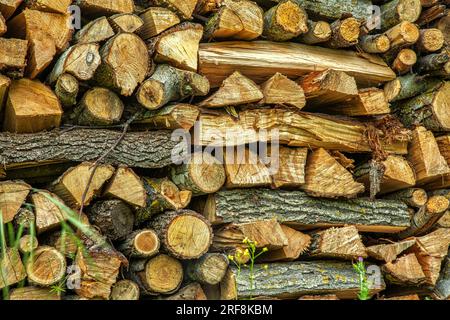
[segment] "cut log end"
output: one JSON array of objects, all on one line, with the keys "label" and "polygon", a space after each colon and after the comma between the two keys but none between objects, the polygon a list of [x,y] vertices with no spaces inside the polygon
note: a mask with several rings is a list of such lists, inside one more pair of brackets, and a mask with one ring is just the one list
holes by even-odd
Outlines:
[{"label": "cut log end", "polygon": [[27,263],[26,267],[28,278],[30,282],[41,286],[49,286],[55,284],[64,278],[66,270],[66,261],[64,256],[58,251],[55,248],[43,246],[45,247],[40,247],[36,250],[34,252],[33,258]]}]

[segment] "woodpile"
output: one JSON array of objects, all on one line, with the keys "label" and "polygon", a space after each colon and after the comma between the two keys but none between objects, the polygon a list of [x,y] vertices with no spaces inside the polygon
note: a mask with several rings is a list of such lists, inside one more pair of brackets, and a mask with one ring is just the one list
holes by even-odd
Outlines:
[{"label": "woodpile", "polygon": [[[389,0],[329,1],[295,0],[128,0],[118,1],[84,0],[45,1],[0,0],[0,287],[6,300],[131,300],[280,299],[325,300],[368,298],[388,300],[450,299],[450,31],[450,1]],[[69,10],[74,4],[81,9],[81,18]],[[368,15],[376,4],[381,17]]]}]

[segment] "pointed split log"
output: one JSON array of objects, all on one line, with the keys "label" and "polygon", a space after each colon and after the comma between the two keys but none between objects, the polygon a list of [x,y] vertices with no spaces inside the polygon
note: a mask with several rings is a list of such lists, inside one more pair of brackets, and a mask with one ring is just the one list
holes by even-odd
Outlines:
[{"label": "pointed split log", "polygon": [[42,246],[34,251],[34,253],[28,261],[26,265],[26,269],[29,282],[39,286],[50,286],[59,282],[64,278],[66,271],[66,261],[64,256],[54,248],[45,246]]},{"label": "pointed split log", "polygon": [[382,266],[382,270],[385,275],[386,280],[393,284],[403,285],[404,286],[408,285],[417,286],[422,285],[425,281],[426,277],[419,262],[416,257],[414,253],[405,255],[399,258],[394,262],[390,262]]},{"label": "pointed split log", "polygon": [[394,102],[406,99],[415,97],[422,93],[428,92],[432,90],[438,86],[442,82],[440,80],[432,77],[425,77],[412,73],[411,74],[405,75],[387,83],[384,88],[385,94],[389,102]]},{"label": "pointed split log", "polygon": [[427,192],[423,189],[417,188],[409,188],[389,194],[383,197],[386,199],[394,200],[398,200],[402,201],[410,207],[419,208],[425,205],[428,200]]},{"label": "pointed split log", "polygon": [[249,41],[254,40],[263,34],[264,27],[264,12],[255,2],[246,0],[224,0],[223,4],[229,8],[238,16],[242,23],[243,29],[238,33],[232,37],[239,40],[244,40]]},{"label": "pointed split log", "polygon": [[448,69],[448,63],[450,60],[450,54],[445,51],[440,52],[442,53],[436,53],[421,57],[418,61],[416,69],[418,73],[423,74],[437,72],[447,66]]},{"label": "pointed split log", "polygon": [[300,110],[306,105],[306,101],[304,92],[301,86],[296,83],[280,73],[276,73],[273,77],[261,85],[261,89],[263,93],[264,97],[260,102],[262,104],[285,105],[294,107]]},{"label": "pointed split log", "polygon": [[311,236],[308,235],[284,225],[281,225],[281,228],[285,235],[288,241],[288,245],[276,250],[270,250],[260,257],[260,260],[264,262],[285,261],[292,261],[297,260],[300,256],[306,252],[309,247],[311,243]]},{"label": "pointed split log", "polygon": [[[276,217],[279,222],[300,230],[323,227],[354,225],[361,231],[365,231],[395,233],[410,227],[410,214],[406,205],[398,201],[378,200],[372,201],[364,199],[346,200],[333,200],[312,198],[300,191],[287,191],[263,189],[245,189],[239,190],[221,191],[209,197],[203,213],[213,224],[230,223],[244,223],[271,219]],[[339,214],[346,211],[345,215]]]},{"label": "pointed split log", "polygon": [[126,202],[132,206],[141,207],[141,208],[146,206],[147,197],[143,182],[140,177],[136,175],[132,169],[122,166],[116,170],[116,172],[113,177],[112,177],[103,194],[103,196],[110,198],[116,198]]},{"label": "pointed split log", "polygon": [[[443,135],[445,136],[438,137],[436,140],[441,154],[444,158],[446,160],[447,164],[450,164],[450,136],[448,135]],[[450,174],[448,173],[444,175],[425,185],[425,188],[431,190],[446,188],[450,187]],[[446,194],[442,195],[446,196]]]},{"label": "pointed split log", "polygon": [[[61,199],[56,195],[46,191],[41,191],[33,194],[32,193],[31,200],[33,204],[36,217],[35,223],[38,234],[40,234],[50,230],[55,229],[61,226],[61,224],[67,217],[66,213],[58,206],[54,203],[55,201],[63,203]],[[54,201],[50,200],[53,199]]]},{"label": "pointed split log", "polygon": [[187,132],[193,128],[200,114],[200,111],[198,107],[190,104],[180,103],[176,103],[164,107],[158,110],[152,110],[146,111],[140,116],[137,119],[134,123],[153,129],[171,129],[169,130],[183,129]]},{"label": "pointed split log", "polygon": [[120,280],[113,285],[111,291],[110,300],[114,300],[131,301],[139,300],[140,295],[140,291],[139,287],[135,282],[128,280]]},{"label": "pointed split log", "polygon": [[17,249],[7,248],[4,256],[0,258],[0,289],[16,284],[25,279],[26,279],[27,275],[24,265],[22,263],[21,257]]},{"label": "pointed split log", "polygon": [[239,16],[226,6],[221,6],[216,13],[211,16],[205,26],[204,39],[218,39],[229,38],[234,36],[243,30],[244,26]]},{"label": "pointed split log", "polygon": [[77,0],[77,5],[79,5],[84,15],[91,17],[102,16],[108,16],[113,14],[122,13],[133,13],[135,8],[133,0],[110,1],[98,0]]},{"label": "pointed split log", "polygon": [[143,27],[144,21],[138,16],[133,14],[127,13],[123,13],[121,14],[117,14],[110,17],[108,19],[112,27],[116,33],[135,33],[139,34],[139,30]]},{"label": "pointed split log", "polygon": [[14,39],[8,39],[0,38],[0,71],[4,74],[14,78],[19,78],[23,76],[25,68],[27,64],[27,58],[28,41],[24,40]]},{"label": "pointed split log", "polygon": [[30,46],[29,53],[29,57],[27,63],[26,73],[30,79],[34,79],[40,74],[52,63],[54,58],[56,54],[56,48],[55,44],[54,39],[44,32],[39,31],[34,33],[32,38],[30,38],[29,42]]},{"label": "pointed split log", "polygon": [[151,0],[151,2],[159,6],[165,7],[177,13],[182,19],[187,20],[191,19],[193,13],[196,6],[197,2],[196,0],[189,0],[181,1],[181,2],[177,0]]},{"label": "pointed split log", "polygon": [[305,169],[307,160],[308,150],[305,148],[291,148],[280,146],[278,151],[279,153],[279,163],[277,172],[274,174],[272,174],[272,181],[273,185],[277,188],[297,188],[301,186],[305,183]]},{"label": "pointed split log", "polygon": [[8,19],[13,15],[15,11],[19,6],[22,2],[24,0],[8,0],[4,1],[1,1],[0,4],[0,11],[6,20],[7,19]]},{"label": "pointed split log", "polygon": [[107,40],[114,36],[114,31],[111,26],[107,18],[104,16],[91,21],[85,25],[82,29],[75,34],[74,39],[77,44],[99,43]]},{"label": "pointed split log", "polygon": [[160,241],[155,231],[151,229],[144,229],[140,230],[137,230],[129,234],[118,246],[118,250],[122,252],[126,257],[141,258],[150,258],[158,254],[160,247]]},{"label": "pointed split log", "polygon": [[172,11],[166,8],[160,7],[150,7],[144,11],[140,13],[140,17],[143,21],[143,25],[138,34],[145,40],[149,39],[160,34],[166,30],[180,23],[179,17]]},{"label": "pointed split log", "polygon": [[445,262],[441,275],[436,285],[435,290],[436,293],[439,298],[444,299],[448,299],[450,296],[450,255],[446,258]]},{"label": "pointed split log", "polygon": [[0,210],[2,214],[2,220],[4,224],[8,223],[14,220],[15,216],[18,214],[21,207],[28,195],[31,189],[31,186],[21,181],[7,181],[5,182],[0,182]]},{"label": "pointed split log", "polygon": [[307,25],[308,31],[305,33],[299,36],[298,40],[303,43],[310,45],[312,45],[321,43],[326,42],[331,38],[332,34],[331,26],[328,22],[324,21],[315,21],[309,20]]},{"label": "pointed split log", "polygon": [[386,263],[390,263],[396,260],[399,255],[410,248],[416,243],[416,239],[406,240],[396,243],[376,245],[367,247],[367,252],[370,257],[381,261],[385,261]]},{"label": "pointed split log", "polygon": [[228,258],[226,255],[218,253],[208,253],[201,257],[200,259],[189,262],[186,269],[186,273],[187,277],[193,281],[198,282],[202,284],[213,285],[219,284],[225,275],[228,268],[229,262]]},{"label": "pointed split log", "polygon": [[366,19],[368,14],[369,14],[368,9],[372,4],[370,1],[364,0],[353,1],[351,0],[341,0],[337,2],[326,2],[326,3],[314,0],[296,0],[302,7],[306,9],[309,14],[313,17],[320,17],[324,18],[328,20],[335,20],[339,19],[343,16],[347,15],[351,15],[356,18],[360,20]]}]

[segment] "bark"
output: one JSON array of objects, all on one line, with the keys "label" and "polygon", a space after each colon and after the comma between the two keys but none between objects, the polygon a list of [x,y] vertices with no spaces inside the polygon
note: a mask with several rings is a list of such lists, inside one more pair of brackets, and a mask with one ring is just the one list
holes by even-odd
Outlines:
[{"label": "bark", "polygon": [[450,254],[445,260],[445,262],[440,279],[439,279],[435,288],[435,291],[439,298],[443,299],[448,299],[450,296]]},{"label": "bark", "polygon": [[244,27],[242,22],[238,15],[232,10],[225,6],[221,6],[216,13],[215,13],[210,17],[205,26],[204,36],[203,34],[204,39],[217,39],[230,38],[236,35],[243,30]]},{"label": "bark", "polygon": [[5,75],[14,78],[19,78],[23,77],[26,65],[26,61],[28,44],[27,40],[12,39],[8,39],[0,38],[0,71]]},{"label": "bark", "polygon": [[412,73],[398,78],[386,84],[384,88],[386,96],[389,102],[395,102],[406,99],[414,97],[422,93],[428,92],[435,89],[438,85],[442,84],[440,80],[432,77],[425,77]]},{"label": "bark", "polygon": [[388,29],[399,23],[403,21],[414,22],[419,18],[422,10],[421,4],[421,0],[406,1],[408,0],[393,0],[381,6],[381,28],[384,30]]},{"label": "bark", "polygon": [[450,54],[444,51],[440,52],[442,53],[436,53],[421,57],[418,61],[416,70],[420,74],[424,74],[440,70],[441,69],[450,61]]},{"label": "bark", "polygon": [[373,4],[370,1],[364,0],[353,1],[349,0],[334,1],[320,0],[296,0],[302,7],[306,9],[310,16],[314,18],[323,18],[332,21],[339,19],[343,16],[351,14],[354,17],[360,20],[365,20],[371,12],[368,8]]},{"label": "bark", "polygon": [[[203,213],[213,224],[224,223],[243,223],[261,220],[266,220],[276,217],[278,221],[298,229],[309,229],[321,226],[333,226],[356,225],[359,231],[390,232],[397,232],[410,227],[410,215],[406,205],[399,201],[357,199],[353,200],[332,200],[312,198],[300,191],[287,191],[263,189],[250,189],[247,190],[222,191],[210,196],[208,200],[207,208]],[[337,213],[346,212],[345,216]]]},{"label": "bark", "polygon": [[402,201],[406,204],[411,207],[419,208],[426,204],[428,197],[426,192],[424,189],[416,188],[410,188],[392,193],[385,196],[383,197],[386,199],[394,200],[398,200]]}]

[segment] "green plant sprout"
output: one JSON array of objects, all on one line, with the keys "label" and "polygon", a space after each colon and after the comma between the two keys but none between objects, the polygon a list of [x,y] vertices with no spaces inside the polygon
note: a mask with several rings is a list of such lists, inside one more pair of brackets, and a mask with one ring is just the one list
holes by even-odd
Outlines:
[{"label": "green plant sprout", "polygon": [[357,263],[353,263],[353,267],[356,272],[358,273],[359,277],[359,281],[360,289],[358,295],[358,299],[361,300],[368,300],[372,297],[370,297],[370,293],[368,281],[367,277],[365,264],[363,258],[359,256]]}]

